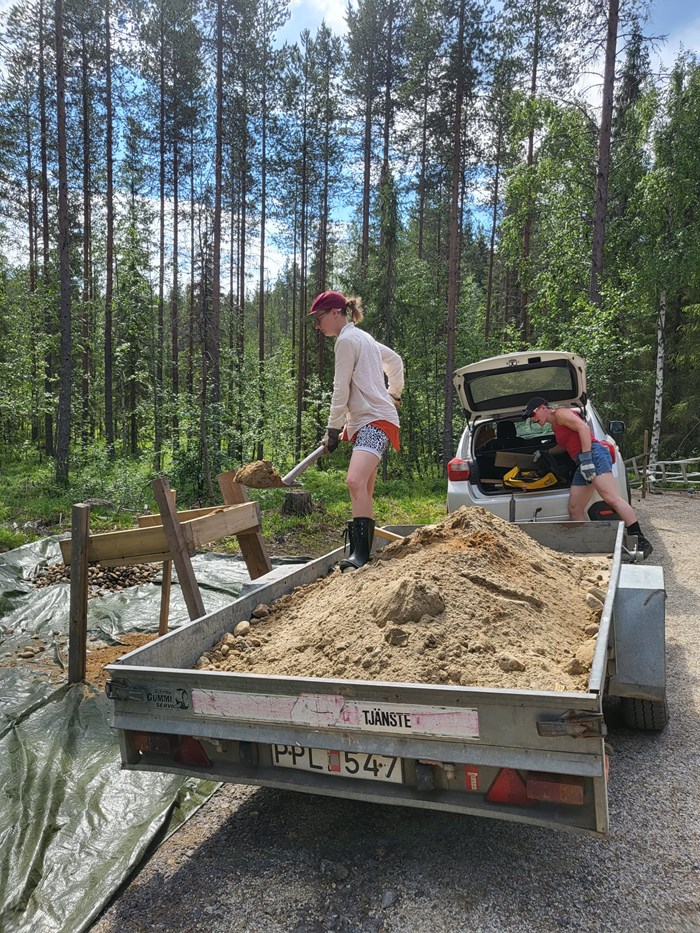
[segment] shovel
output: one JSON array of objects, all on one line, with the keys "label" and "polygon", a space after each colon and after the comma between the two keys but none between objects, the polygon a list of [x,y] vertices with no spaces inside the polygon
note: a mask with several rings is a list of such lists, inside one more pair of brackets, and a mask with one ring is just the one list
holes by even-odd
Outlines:
[{"label": "shovel", "polygon": [[326,450],[325,445],[321,445],[301,461],[288,473],[282,479],[282,485],[286,487],[299,486],[300,484],[296,482],[298,478],[306,469],[323,456]]}]

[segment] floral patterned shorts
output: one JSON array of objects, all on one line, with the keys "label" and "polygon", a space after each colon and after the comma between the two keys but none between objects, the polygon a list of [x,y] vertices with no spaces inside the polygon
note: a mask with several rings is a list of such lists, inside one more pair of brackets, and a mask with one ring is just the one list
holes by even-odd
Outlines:
[{"label": "floral patterned shorts", "polygon": [[355,438],[353,445],[353,451],[357,450],[366,451],[373,454],[381,461],[389,445],[389,438],[382,430],[373,425],[369,424],[360,429]]}]

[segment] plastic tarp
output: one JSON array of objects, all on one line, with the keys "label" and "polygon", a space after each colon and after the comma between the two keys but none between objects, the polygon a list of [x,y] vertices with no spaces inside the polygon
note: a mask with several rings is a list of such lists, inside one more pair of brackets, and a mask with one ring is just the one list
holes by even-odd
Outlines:
[{"label": "plastic tarp", "polygon": [[[36,633],[50,639],[52,633],[68,633],[69,583],[36,589],[31,580],[37,568],[61,560],[57,538],[38,541],[0,556],[0,929],[5,933],[78,933],[89,926],[147,852],[182,822],[217,788],[214,783],[161,774],[121,771],[118,741],[111,726],[111,703],[98,688],[86,684],[56,687],[37,671],[14,665],[17,649]],[[157,630],[161,588],[150,583],[92,599],[88,605],[89,642],[118,643],[120,632]],[[249,578],[243,561],[213,553],[194,556],[193,565],[208,613],[233,601]],[[172,586],[170,628],[190,621],[179,587]]]}]

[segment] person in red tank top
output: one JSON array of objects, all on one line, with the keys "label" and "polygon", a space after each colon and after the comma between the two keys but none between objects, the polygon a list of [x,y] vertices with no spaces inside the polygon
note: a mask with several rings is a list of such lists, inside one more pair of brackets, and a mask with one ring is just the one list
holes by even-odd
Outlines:
[{"label": "person in red tank top", "polygon": [[626,499],[620,496],[612,471],[612,460],[609,450],[593,436],[585,420],[576,412],[567,408],[552,409],[544,398],[536,397],[528,402],[522,415],[541,425],[551,423],[556,443],[549,452],[554,454],[566,451],[578,467],[572,479],[569,494],[568,508],[571,521],[584,521],[586,507],[594,491],[618,514],[625,524],[627,532],[637,536],[639,547],[645,559],[652,553],[653,548],[640,529],[636,514]]}]

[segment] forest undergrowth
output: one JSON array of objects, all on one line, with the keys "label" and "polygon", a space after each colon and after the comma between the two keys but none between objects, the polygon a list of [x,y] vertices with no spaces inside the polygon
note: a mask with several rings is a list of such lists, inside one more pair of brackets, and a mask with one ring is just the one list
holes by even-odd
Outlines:
[{"label": "forest undergrowth", "polygon": [[[76,466],[67,487],[55,483],[53,460],[39,457],[33,451],[4,457],[0,463],[3,481],[0,485],[0,551],[6,551],[42,537],[70,532],[72,506],[80,501],[91,504],[90,528],[93,533],[136,527],[138,515],[158,510],[150,485],[156,475],[148,458],[111,463],[99,452],[84,457]],[[345,482],[344,457],[337,462],[310,469],[303,477],[303,486],[311,495],[312,513],[304,516],[284,516],[281,511],[285,490],[249,490],[249,496],[260,504],[263,532],[270,554],[282,556],[318,556],[342,543],[343,527],[350,516],[350,502]],[[420,524],[440,521],[446,513],[446,481],[439,477],[398,477],[389,472],[386,478],[378,477],[375,501],[377,521],[382,524]],[[213,503],[202,501],[187,488],[186,478],[164,470],[176,491],[179,510],[221,503],[221,495]],[[237,539],[232,537],[213,542],[209,549],[227,553],[239,553]]]}]

